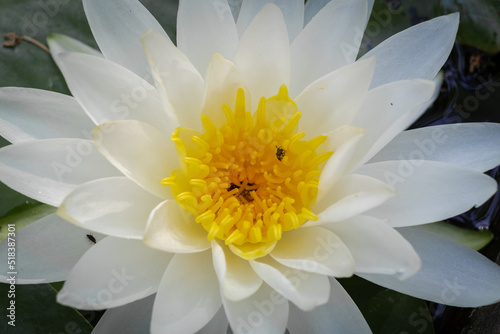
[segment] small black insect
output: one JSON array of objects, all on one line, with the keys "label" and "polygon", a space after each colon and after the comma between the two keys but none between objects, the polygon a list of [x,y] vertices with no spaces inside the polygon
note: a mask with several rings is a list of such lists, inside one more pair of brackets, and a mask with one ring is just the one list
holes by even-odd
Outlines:
[{"label": "small black insect", "polygon": [[96,244],[97,241],[96,241],[95,237],[91,234],[86,234],[86,236],[89,240],[95,244]]},{"label": "small black insect", "polygon": [[280,146],[281,147],[276,146],[277,151],[276,152],[276,156],[279,161],[281,161],[285,156],[286,151]]}]

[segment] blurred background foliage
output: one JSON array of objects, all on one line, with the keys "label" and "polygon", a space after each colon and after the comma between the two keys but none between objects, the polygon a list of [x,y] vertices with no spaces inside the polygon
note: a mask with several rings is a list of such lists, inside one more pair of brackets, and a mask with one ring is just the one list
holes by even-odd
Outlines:
[{"label": "blurred background foliage", "polygon": [[[457,122],[484,121],[500,122],[499,64],[500,40],[500,0],[445,0],[423,1],[401,0],[376,0],[363,40],[360,55],[394,34],[411,26],[446,13],[460,12],[461,22],[455,47],[448,61],[443,68],[445,80],[438,101],[411,127],[418,127]],[[499,328],[500,308],[497,304],[476,309],[462,309],[429,303],[377,286],[357,277],[340,280],[360,308],[374,333],[490,333]],[[55,303],[55,294],[62,284],[18,285],[16,299],[17,309],[16,328],[7,326],[4,314],[7,301],[8,284],[0,284],[0,313],[3,319],[0,323],[0,333],[90,333],[102,312],[77,311]],[[46,37],[51,33],[62,33],[78,39],[91,46],[97,48],[86,20],[81,1],[59,0],[1,0],[0,5],[0,34],[14,32],[20,35],[27,35],[45,44]],[[0,47],[0,87],[13,86],[36,88],[70,94],[65,81],[50,55],[35,45],[23,41],[14,47]],[[499,196],[497,195],[481,207],[443,223],[429,225],[429,229],[449,236],[476,249],[489,245],[481,251],[491,259],[498,262],[500,251]],[[0,183],[0,240],[5,237],[6,224],[15,222],[17,230],[56,210],[51,207],[37,202],[14,191]],[[175,43],[176,15],[178,5],[176,0],[141,0],[165,29]],[[488,173],[500,181],[499,171],[495,169]],[[230,5],[235,9],[242,0],[230,0]],[[11,144],[0,136],[0,147]],[[471,105],[471,95],[476,98]]]}]

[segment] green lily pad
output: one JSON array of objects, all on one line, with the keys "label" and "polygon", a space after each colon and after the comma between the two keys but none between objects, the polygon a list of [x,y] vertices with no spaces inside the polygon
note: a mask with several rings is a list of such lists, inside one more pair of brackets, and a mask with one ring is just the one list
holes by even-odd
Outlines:
[{"label": "green lily pad", "polygon": [[423,229],[430,232],[449,238],[475,250],[479,250],[487,245],[493,238],[493,233],[487,230],[477,231],[458,227],[442,222],[436,222],[438,223],[427,224],[419,226],[419,229]]}]

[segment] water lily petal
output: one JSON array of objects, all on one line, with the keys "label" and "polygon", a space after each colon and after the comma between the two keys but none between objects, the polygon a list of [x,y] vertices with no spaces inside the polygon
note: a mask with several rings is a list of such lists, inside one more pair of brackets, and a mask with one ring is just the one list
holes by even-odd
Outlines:
[{"label": "water lily petal", "polygon": [[213,240],[212,243],[213,264],[220,283],[222,295],[229,300],[234,301],[239,301],[249,297],[257,291],[262,284],[262,280],[255,272],[250,265],[248,261],[242,259],[234,254],[224,246],[221,246],[218,241]]},{"label": "water lily petal", "polygon": [[323,275],[315,274],[289,268],[275,261],[271,257],[267,256],[256,260],[250,261],[251,266],[266,283],[287,299],[292,302],[304,311],[309,311],[320,305],[325,304],[328,300],[330,285],[327,277]]},{"label": "water lily petal", "polygon": [[[47,42],[51,52],[53,56],[57,55],[63,52],[77,52],[84,53],[99,57],[103,57],[102,53],[87,45],[78,40],[66,35],[62,34],[57,34],[51,33],[47,38]],[[54,60],[57,61],[57,57],[54,57]]]},{"label": "water lily petal", "polygon": [[[65,280],[71,269],[82,255],[90,248],[95,245],[85,236],[91,232],[89,231],[72,225],[62,219],[55,214],[51,214],[36,221],[16,232],[16,242],[23,247],[16,247],[16,257],[23,259],[16,264],[16,284],[32,284],[56,282]],[[7,266],[7,261],[2,261],[0,265],[1,272],[0,281],[6,283],[7,276],[2,275],[10,271]],[[8,248],[8,239],[4,239],[0,246],[0,255],[7,258]],[[93,234],[97,241],[101,240],[105,236],[98,234]],[[5,230],[8,227],[4,225]]]},{"label": "water lily petal", "polygon": [[420,160],[402,160],[379,162],[365,165],[359,168],[356,173],[367,175],[387,183],[396,189],[398,195],[391,198],[381,205],[367,212],[367,215],[386,220],[388,224],[394,227],[416,225],[439,221],[459,214],[482,204],[497,191],[497,184],[495,180],[477,171],[439,162]]},{"label": "water lily petal", "polygon": [[207,239],[207,233],[202,226],[194,221],[193,216],[181,209],[175,200],[167,200],[159,204],[151,213],[144,237],[144,243],[151,247],[168,252],[183,253],[199,252],[210,248],[210,243]]},{"label": "water lily petal", "polygon": [[251,98],[252,102],[252,106],[257,106],[260,99],[263,96],[267,98],[275,95],[282,84],[288,85],[290,80],[290,54],[288,37],[285,23],[281,12],[278,7],[269,4],[265,6],[248,27],[242,36],[234,57],[234,63],[240,72],[252,94]]},{"label": "water lily petal", "polygon": [[500,266],[473,250],[452,240],[427,231],[420,230],[416,228],[399,228],[398,230],[413,246],[422,259],[422,268],[414,275],[404,281],[398,280],[395,275],[365,274],[358,275],[377,284],[408,295],[442,304],[461,307],[478,307],[500,301],[500,290],[498,286],[500,279]]},{"label": "water lily petal", "polygon": [[132,119],[143,121],[156,126],[169,135],[177,126],[173,111],[167,113],[162,107],[161,100],[157,91],[153,86],[125,68],[105,59],[81,53],[63,53],[57,56],[60,68],[72,93],[96,124],[100,124],[111,120]]},{"label": "water lily petal", "polygon": [[169,253],[157,251],[147,247],[140,240],[129,240],[112,237],[106,237],[95,245],[83,255],[70,272],[62,289],[57,296],[57,301],[62,304],[80,309],[97,310],[121,306],[148,296],[156,292],[163,274],[173,255]]},{"label": "water lily petal", "polygon": [[362,273],[397,274],[401,280],[405,279],[416,273],[421,267],[421,260],[409,242],[405,239],[394,229],[385,223],[375,218],[364,216],[357,216],[344,221],[327,224],[322,226],[337,234],[350,251],[354,259],[356,273]]},{"label": "water lily petal", "polygon": [[170,263],[162,278],[154,304],[151,326],[151,333],[193,333],[204,327],[214,316],[221,305],[221,300],[218,289],[218,281],[212,266],[211,253],[209,251],[193,254],[176,254]]},{"label": "water lily petal", "polygon": [[370,162],[393,160],[419,160],[423,159],[443,162],[484,172],[500,165],[500,124],[490,123],[459,123],[415,129],[402,132],[372,158]]},{"label": "water lily petal", "polygon": [[247,110],[252,110],[252,106],[250,96],[250,92],[246,86],[242,77],[234,65],[219,54],[215,54],[210,63],[205,81],[205,85],[204,100],[202,110],[202,114],[207,115],[217,128],[226,122],[226,118],[221,106],[226,105],[233,110],[236,102],[236,97],[238,89],[243,88],[245,95],[245,104]]},{"label": "water lily petal", "polygon": [[13,189],[29,197],[53,206],[59,206],[63,200],[76,186],[85,182],[104,177],[119,176],[120,172],[111,165],[97,150],[92,141],[83,139],[63,138],[65,139],[48,139],[6,146],[0,149],[0,180]]},{"label": "water lily petal", "polygon": [[370,59],[353,63],[336,70],[317,80],[307,87],[300,94],[295,100],[298,108],[303,113],[298,130],[307,133],[315,133],[324,134],[343,126],[341,125],[351,124],[366,95],[375,66],[375,58]]},{"label": "water lily petal", "polygon": [[84,138],[91,139],[94,124],[88,117],[73,97],[58,93],[35,89],[10,87],[0,88],[0,131],[2,136],[13,144],[39,139],[62,138]]},{"label": "water lily petal", "polygon": [[[94,133],[97,147],[102,154],[117,168],[148,191],[163,199],[173,198],[169,187],[163,185],[159,182],[171,173],[171,171],[178,167],[177,159],[171,159],[171,157],[176,155],[174,146],[170,139],[164,134],[149,124],[136,121],[115,121],[97,127]],[[123,143],[129,143],[125,147]]]},{"label": "water lily petal", "polygon": [[227,332],[229,323],[224,311],[224,307],[221,306],[213,318],[200,330],[195,333],[198,334],[206,334],[221,333],[225,333]]},{"label": "water lily petal", "polygon": [[177,16],[177,46],[193,63],[200,73],[204,75],[213,54],[218,53],[222,54],[225,58],[232,59],[238,43],[238,37],[235,22],[226,0],[211,1],[181,0],[179,3],[179,8]]},{"label": "water lily petal", "polygon": [[290,304],[290,313],[287,327],[291,334],[296,334],[309,333],[314,334],[331,333],[354,334],[367,334],[372,333],[366,321],[356,305],[349,295],[339,283],[333,278],[329,278],[331,286],[328,303],[318,307],[311,311],[307,312],[302,311],[294,305]]},{"label": "water lily petal", "polygon": [[321,227],[305,227],[298,230],[287,231],[270,254],[275,260],[284,265],[289,267],[314,273],[338,277],[348,277],[352,275],[354,270],[354,261],[346,246],[342,242],[339,237],[332,232]]},{"label": "water lily petal", "polygon": [[304,10],[304,2],[300,0],[255,0],[251,1],[243,1],[239,14],[237,22],[237,27],[240,38],[241,37],[253,20],[267,3],[271,3],[279,7],[283,15],[287,28],[287,33],[291,42],[303,28]]},{"label": "water lily petal", "polygon": [[365,0],[339,0],[330,2],[323,7],[304,28],[291,44],[291,63],[292,69],[291,78],[291,96],[295,96],[303,90],[310,83],[332,71],[355,61],[366,24],[367,10],[367,4]]},{"label": "water lily petal", "polygon": [[313,211],[318,213],[318,221],[307,221],[303,226],[308,226],[321,225],[327,223],[341,221],[360,214],[380,205],[392,197],[396,194],[394,188],[374,178],[363,175],[351,174],[343,176],[327,194],[314,206]]},{"label": "water lily petal", "polygon": [[72,222],[78,226],[97,232],[118,237],[134,239],[142,239],[150,212],[161,200],[161,199],[145,191],[134,182],[126,177],[114,177],[96,180],[86,183],[78,187],[66,197],[58,210],[58,214],[65,219]]},{"label": "water lily petal", "polygon": [[266,284],[263,284],[257,292],[248,298],[241,301],[231,301],[224,298],[222,300],[227,317],[234,333],[272,334],[280,334],[285,333],[289,310],[289,304],[287,300]]},{"label": "water lily petal", "polygon": [[201,129],[199,113],[201,107],[204,83],[203,78],[190,61],[169,39],[154,31],[150,31],[142,38],[142,42],[150,63],[157,88],[167,111],[173,107],[177,119],[182,126],[197,129]]},{"label": "water lily petal", "polygon": [[148,30],[154,30],[167,36],[160,24],[139,1],[135,0],[112,1],[90,0],[84,0],[83,4],[86,15],[94,37],[102,52],[106,58],[123,66],[129,69],[145,80],[152,82],[147,60],[140,44],[140,37],[145,34]]},{"label": "water lily petal", "polygon": [[123,334],[146,333],[150,332],[151,315],[156,294],[154,294],[147,297],[127,304],[119,307],[108,309],[100,319],[92,331],[92,334],[105,334],[115,332]]},{"label": "water lily petal", "polygon": [[454,45],[459,23],[459,13],[455,13],[438,17],[411,27],[389,38],[365,54],[361,59],[364,59],[375,56],[377,59],[377,64],[371,86],[373,88],[394,81],[420,78],[430,80],[434,78],[447,59]]}]

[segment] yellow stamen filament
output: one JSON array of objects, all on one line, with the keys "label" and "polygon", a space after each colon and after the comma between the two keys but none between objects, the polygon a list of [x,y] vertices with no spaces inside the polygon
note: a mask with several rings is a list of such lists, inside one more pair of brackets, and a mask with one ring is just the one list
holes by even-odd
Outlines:
[{"label": "yellow stamen filament", "polygon": [[252,255],[243,255],[253,258],[267,254],[286,231],[296,229],[308,220],[317,220],[317,216],[311,211],[318,191],[318,180],[324,162],[330,158],[334,152],[316,153],[316,149],[326,140],[326,136],[319,136],[307,141],[302,140],[304,133],[296,133],[301,115],[293,101],[288,96],[287,87],[283,85],[276,96],[268,99],[262,98],[254,115],[246,110],[243,89],[238,90],[234,112],[226,105],[221,106],[227,122],[218,129],[207,115],[202,115],[202,122],[205,132],[201,133],[188,129],[178,128],[172,135],[182,167],[160,182],[170,187],[177,201],[184,209],[195,216],[195,221],[203,226],[207,233],[208,240],[221,239],[232,248],[240,247],[238,252]]}]

